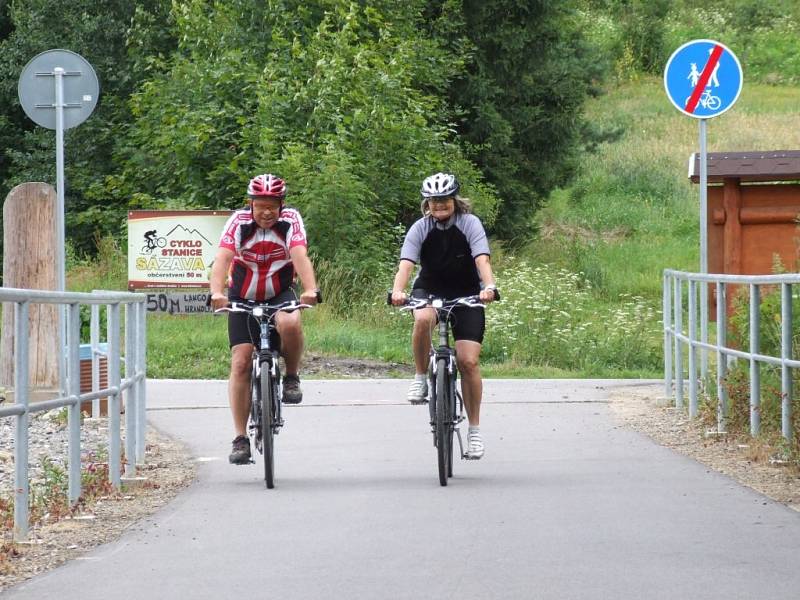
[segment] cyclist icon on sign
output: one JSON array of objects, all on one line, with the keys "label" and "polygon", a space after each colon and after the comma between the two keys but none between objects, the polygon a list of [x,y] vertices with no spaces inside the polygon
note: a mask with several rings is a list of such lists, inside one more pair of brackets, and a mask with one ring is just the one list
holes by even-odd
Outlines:
[{"label": "cyclist icon on sign", "polygon": [[142,248],[141,253],[146,254],[152,254],[155,249],[165,247],[167,241],[165,237],[157,237],[157,230],[150,230],[144,233],[145,244]]},{"label": "cyclist icon on sign", "polygon": [[[699,98],[698,103],[701,107],[711,110],[717,110],[722,105],[721,99],[717,96],[711,95],[711,88],[707,87]],[[685,104],[688,105],[690,98],[691,97],[687,97]]]}]

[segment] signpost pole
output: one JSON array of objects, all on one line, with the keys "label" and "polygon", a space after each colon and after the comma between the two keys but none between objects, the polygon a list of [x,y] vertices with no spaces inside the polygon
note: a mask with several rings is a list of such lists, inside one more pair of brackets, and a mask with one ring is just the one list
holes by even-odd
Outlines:
[{"label": "signpost pole", "polygon": [[[64,184],[64,101],[63,77],[65,70],[61,67],[55,67],[53,71],[54,76],[55,92],[54,104],[56,121],[56,183],[57,199],[55,231],[56,246],[55,250],[57,291],[65,291],[65,217]],[[66,306],[61,306],[58,312],[59,330],[59,348],[61,349],[59,361],[59,382],[62,393],[66,394],[66,352],[64,351],[66,339],[65,320],[65,314]]]},{"label": "signpost pole", "polygon": [[[56,202],[52,241],[54,248],[56,275],[56,291],[65,291],[66,286],[65,247],[65,212],[64,131],[80,124],[91,114],[96,105],[99,92],[99,83],[92,67],[82,56],[68,50],[55,49],[42,52],[29,61],[20,74],[18,89],[20,104],[26,115],[36,124],[49,129],[54,129],[56,134]],[[56,313],[59,352],[58,367],[59,386],[63,395],[67,395],[67,306],[62,306]],[[65,77],[70,77],[68,86],[65,90]]]},{"label": "signpost pole", "polygon": [[[683,44],[670,56],[664,71],[664,85],[669,100],[681,113],[699,120],[700,154],[699,158],[700,208],[700,273],[708,274],[708,216],[707,193],[707,120],[723,113],[730,109],[737,100],[742,88],[743,75],[741,65],[733,52],[723,44],[710,39],[698,39]],[[708,343],[709,303],[708,284],[704,283],[700,286],[701,348],[700,375],[703,386],[708,378]],[[697,377],[697,373],[690,373],[691,378]],[[697,318],[693,313],[690,318]]]},{"label": "signpost pole", "polygon": [[[707,199],[707,119],[699,119],[700,167],[700,270],[701,274],[708,274],[708,222]],[[701,334],[701,340],[704,344],[708,344],[708,284],[702,283],[700,290]],[[708,367],[708,351],[704,346],[701,350],[701,381],[706,382]]]}]

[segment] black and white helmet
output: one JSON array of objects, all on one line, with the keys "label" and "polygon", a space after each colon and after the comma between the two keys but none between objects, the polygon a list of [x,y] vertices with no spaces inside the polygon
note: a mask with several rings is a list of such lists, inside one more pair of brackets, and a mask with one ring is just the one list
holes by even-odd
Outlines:
[{"label": "black and white helmet", "polygon": [[423,198],[447,197],[455,195],[459,189],[459,184],[454,175],[440,172],[426,178],[422,183],[421,192]]}]

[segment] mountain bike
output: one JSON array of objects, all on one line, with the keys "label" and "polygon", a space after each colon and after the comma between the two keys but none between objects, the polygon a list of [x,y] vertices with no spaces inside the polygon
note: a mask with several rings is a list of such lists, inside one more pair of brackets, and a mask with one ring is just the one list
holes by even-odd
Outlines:
[{"label": "mountain bike", "polygon": [[[457,436],[461,459],[468,459],[464,447],[459,425],[465,418],[464,402],[457,384],[458,378],[458,370],[455,351],[450,345],[449,338],[451,313],[457,307],[462,306],[474,309],[484,309],[485,305],[480,300],[478,295],[448,299],[437,298],[432,296],[427,298],[408,298],[401,311],[409,311],[429,307],[436,311],[438,324],[438,346],[431,345],[428,372],[428,403],[433,443],[436,449],[439,480],[441,486],[446,486],[449,478],[453,476],[453,437]],[[391,304],[391,292],[386,300]],[[495,289],[495,298],[499,300],[499,295]]]},{"label": "mountain bike", "polygon": [[252,358],[250,414],[248,420],[248,434],[253,440],[255,448],[264,456],[264,472],[266,487],[270,489],[274,488],[274,466],[275,460],[274,439],[284,424],[282,413],[282,381],[279,363],[279,348],[273,346],[273,337],[276,333],[274,319],[277,312],[289,312],[312,307],[293,300],[273,305],[267,303],[247,301],[230,303],[229,307],[219,309],[214,312],[243,312],[249,314],[258,321],[260,331],[259,344],[254,346]]}]

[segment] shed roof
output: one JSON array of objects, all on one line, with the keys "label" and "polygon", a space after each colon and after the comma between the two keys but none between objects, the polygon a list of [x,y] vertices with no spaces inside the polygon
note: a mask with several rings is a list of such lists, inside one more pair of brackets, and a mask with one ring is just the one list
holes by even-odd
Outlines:
[{"label": "shed roof", "polygon": [[[728,152],[707,153],[707,182],[722,182],[727,178],[737,178],[743,181],[787,181],[800,180],[800,150],[778,150],[770,151]],[[700,159],[699,153],[693,153],[689,159],[689,169],[688,176],[693,183],[699,183]]]}]

